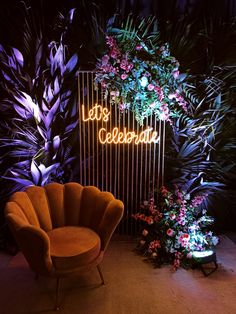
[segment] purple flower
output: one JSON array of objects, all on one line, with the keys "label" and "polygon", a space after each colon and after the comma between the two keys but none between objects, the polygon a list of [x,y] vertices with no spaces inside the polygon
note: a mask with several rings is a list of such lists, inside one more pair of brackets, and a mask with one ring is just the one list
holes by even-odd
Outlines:
[{"label": "purple flower", "polygon": [[178,70],[174,70],[172,73],[174,78],[176,79],[179,75],[179,71]]},{"label": "purple flower", "polygon": [[102,58],[102,66],[103,66],[107,65],[109,60],[109,56],[108,55],[104,55]]}]

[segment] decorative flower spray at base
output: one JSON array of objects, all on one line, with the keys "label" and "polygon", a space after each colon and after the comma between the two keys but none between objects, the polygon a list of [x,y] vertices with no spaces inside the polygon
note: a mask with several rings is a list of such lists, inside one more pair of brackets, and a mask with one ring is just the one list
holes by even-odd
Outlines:
[{"label": "decorative flower spray at base", "polygon": [[213,232],[208,230],[209,225],[213,223],[213,218],[207,215],[205,210],[200,207],[207,195],[199,195],[191,199],[189,194],[180,190],[176,187],[174,193],[170,192],[163,186],[160,190],[158,198],[158,207],[154,205],[154,200],[151,198],[149,202],[145,201],[141,208],[141,212],[132,216],[141,222],[142,230],[141,238],[137,246],[137,250],[153,262],[157,266],[166,263],[171,263],[175,271],[181,266],[187,266],[191,264],[193,251],[203,252],[213,248],[217,245],[219,241],[218,237],[213,234]]}]

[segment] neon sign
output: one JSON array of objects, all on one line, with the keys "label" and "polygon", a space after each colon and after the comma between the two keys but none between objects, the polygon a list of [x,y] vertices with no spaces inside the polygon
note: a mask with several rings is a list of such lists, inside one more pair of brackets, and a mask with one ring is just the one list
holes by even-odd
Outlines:
[{"label": "neon sign", "polygon": [[[105,128],[101,128],[98,133],[98,139],[101,144],[123,144],[121,143],[128,144],[133,143],[137,145],[141,143],[148,144],[154,143],[158,143],[160,138],[157,131],[153,131],[153,127],[149,127],[142,131],[138,134],[134,131],[128,131],[125,126],[123,130],[124,131],[120,131],[118,127],[114,127],[110,132]],[[95,104],[92,108],[88,110],[87,117],[85,114],[85,109],[83,104],[82,107],[82,120],[85,122],[92,121],[96,120],[97,121],[109,122],[110,111],[105,106],[105,108],[100,105]]]},{"label": "neon sign", "polygon": [[98,120],[96,121],[103,120],[105,122],[107,122],[109,119],[110,111],[106,108],[104,108],[100,105],[95,104],[95,106],[91,108],[88,112],[88,116],[86,119],[84,109],[84,105],[82,105],[82,118],[84,122],[91,120]]}]

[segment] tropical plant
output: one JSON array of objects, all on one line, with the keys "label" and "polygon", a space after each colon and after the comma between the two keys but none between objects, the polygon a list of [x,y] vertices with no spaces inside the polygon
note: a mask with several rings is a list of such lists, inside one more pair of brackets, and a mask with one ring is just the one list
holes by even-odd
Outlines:
[{"label": "tropical plant", "polygon": [[[168,141],[166,158],[167,166],[169,170],[166,174],[166,181],[178,184],[190,192],[196,191],[201,192],[206,190],[209,195],[207,202],[207,208],[216,216],[223,217],[223,212],[216,209],[217,205],[226,207],[235,202],[232,189],[235,178],[235,110],[231,101],[234,88],[236,69],[232,67],[226,68],[216,68],[211,76],[204,75],[198,76],[188,77],[185,90],[188,101],[191,106],[192,116],[187,119],[182,117],[178,119],[170,132]],[[221,218],[217,222],[223,226],[223,222]],[[225,221],[230,219],[225,216]]]},{"label": "tropical plant", "polygon": [[216,219],[217,230],[235,229],[235,222],[236,215],[234,209],[236,204],[234,182],[236,177],[235,158],[235,107],[236,79],[235,56],[236,30],[235,18],[216,17],[212,11],[211,14],[192,17],[186,16],[171,21],[159,21],[161,38],[170,43],[170,50],[180,62],[180,71],[187,73],[183,86],[183,93],[188,105],[189,117],[179,117],[174,122],[171,129],[167,125],[165,164],[166,162],[165,181],[167,185],[176,183],[189,191],[208,192],[208,197],[204,202],[209,211]]},{"label": "tropical plant", "polygon": [[[59,42],[49,42],[46,50],[42,34],[39,29],[36,33],[38,34],[37,40],[31,38],[32,32],[29,21],[33,14],[28,8],[25,21],[27,27],[24,39],[27,52],[32,40],[36,43],[36,53],[32,61],[28,55],[24,58],[22,53],[17,48],[5,48],[0,45],[1,87],[4,93],[4,97],[1,102],[1,110],[5,119],[2,123],[1,148],[5,151],[1,156],[1,161],[5,166],[4,179],[13,180],[16,184],[10,192],[29,185],[43,185],[52,181],[65,181],[70,179],[72,175],[71,164],[75,158],[73,148],[73,139],[77,136],[76,129],[78,121],[75,89],[76,85],[75,77],[78,60],[76,53],[68,58],[67,48],[64,42],[64,28],[61,34]],[[74,10],[70,10],[67,21],[71,24]]]}]

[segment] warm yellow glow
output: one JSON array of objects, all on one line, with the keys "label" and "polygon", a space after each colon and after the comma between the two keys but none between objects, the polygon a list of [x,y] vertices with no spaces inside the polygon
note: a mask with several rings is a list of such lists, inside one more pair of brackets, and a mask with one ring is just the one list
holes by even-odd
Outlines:
[{"label": "warm yellow glow", "polygon": [[107,122],[109,119],[110,111],[106,108],[104,108],[100,105],[95,104],[94,107],[92,107],[89,111],[88,110],[87,117],[85,117],[85,109],[83,104],[82,107],[82,120],[85,122],[91,120],[98,120],[96,121],[102,120],[105,122]]},{"label": "warm yellow glow", "polygon": [[[98,136],[100,143],[105,144],[128,144],[133,143],[137,145],[141,143],[148,144],[155,143],[159,143],[159,137],[158,132],[154,131],[153,132],[153,128],[149,127],[138,134],[134,131],[128,131],[125,126],[123,130],[124,131],[120,131],[118,127],[114,127],[110,132],[105,128],[101,128],[99,131]],[[99,121],[101,120],[105,122],[109,121],[110,111],[106,107],[104,108],[100,105],[95,104],[92,108],[88,110],[86,115],[84,105],[82,105],[82,119],[84,122],[91,121],[95,121],[93,120]]]},{"label": "warm yellow glow", "polygon": [[127,131],[125,127],[123,132],[121,131],[116,127],[109,132],[104,128],[101,128],[98,135],[100,143],[105,144],[112,144],[110,143],[118,144],[123,144],[121,143],[129,144],[133,141],[136,145],[142,143],[146,144],[157,143],[159,142],[159,137],[157,132],[152,130],[154,129],[148,127],[148,128],[144,130],[139,134],[137,134],[133,131]]}]

